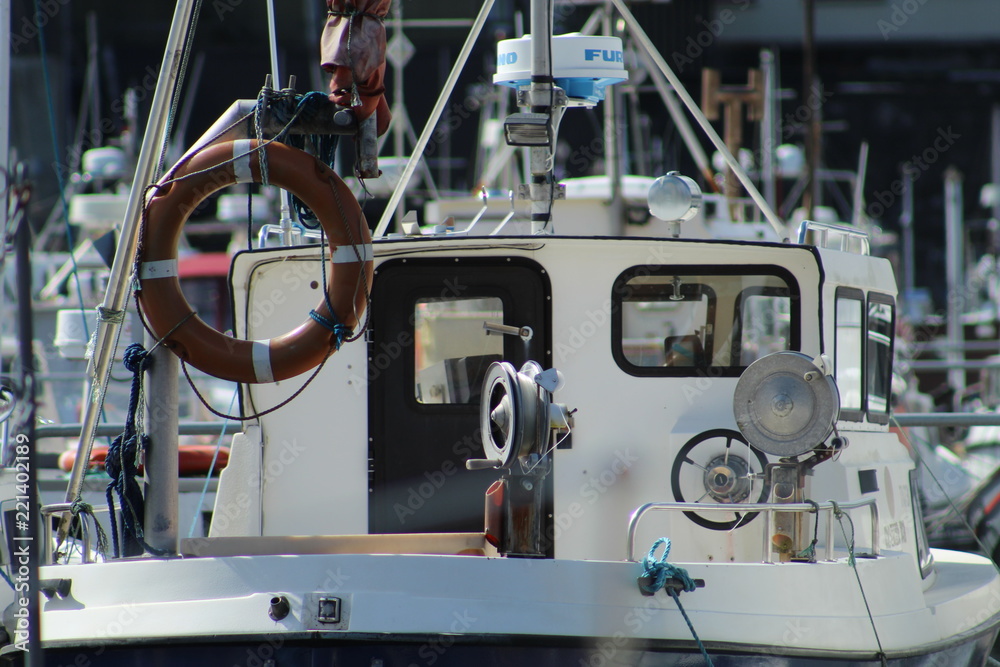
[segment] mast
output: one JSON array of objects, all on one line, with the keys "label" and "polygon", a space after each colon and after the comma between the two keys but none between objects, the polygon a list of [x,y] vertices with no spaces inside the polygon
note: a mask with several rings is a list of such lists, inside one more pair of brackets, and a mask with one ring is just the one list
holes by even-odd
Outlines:
[{"label": "mast", "polygon": [[552,4],[541,0],[531,0],[531,84],[528,94],[531,113],[548,116],[548,144],[543,146],[531,146],[530,151],[530,166],[531,178],[529,186],[531,205],[531,234],[539,234],[548,228],[551,221],[554,185],[552,169],[553,165],[555,128],[558,124],[554,102],[555,97],[551,55],[553,10]]},{"label": "mast", "polygon": [[[7,194],[2,200],[0,207],[0,239],[6,235],[9,222],[8,200],[11,181],[10,177],[9,116],[10,84],[10,69],[11,65],[10,48],[0,48],[0,108],[0,171],[0,176],[3,180],[4,190]],[[11,4],[10,0],[0,0],[0,34],[10,35],[10,24]],[[5,303],[5,283],[0,279],[0,313]],[[3,266],[3,250],[0,248],[0,270]],[[0,355],[0,376],[4,373],[2,358]],[[2,331],[0,331],[0,344],[2,344]]]},{"label": "mast", "polygon": [[[820,162],[820,119],[819,112],[817,108],[809,120],[806,142],[806,188],[803,194],[803,206],[808,220],[814,218],[814,207],[819,204],[820,191],[818,185],[818,174]],[[804,51],[803,58],[804,64],[802,101],[807,104],[816,84],[815,69],[816,62],[815,51],[815,7],[814,0],[804,0]]]},{"label": "mast", "polygon": [[964,255],[963,176],[959,170],[953,166],[949,166],[946,170],[944,179],[946,264],[947,304],[946,334],[948,345],[946,356],[950,366],[948,373],[948,383],[954,391],[952,408],[958,411],[960,399],[965,389],[965,370],[960,367],[960,363],[963,359],[964,335],[962,324],[963,308],[968,301],[957,296],[962,293],[964,286],[965,264]]}]

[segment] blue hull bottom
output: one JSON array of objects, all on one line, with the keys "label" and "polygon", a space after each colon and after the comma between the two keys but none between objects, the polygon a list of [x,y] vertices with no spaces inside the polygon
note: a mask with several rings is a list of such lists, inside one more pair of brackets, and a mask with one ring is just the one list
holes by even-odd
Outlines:
[{"label": "blue hull bottom", "polygon": [[[278,635],[253,641],[226,643],[184,643],[180,640],[164,644],[139,644],[79,647],[46,648],[44,658],[46,667],[204,667],[491,667],[531,665],[578,667],[703,667],[706,663],[702,654],[692,647],[618,645],[611,639],[552,646],[552,638],[498,640],[494,637],[481,638],[480,643],[469,643],[469,637],[436,636],[417,642],[409,638],[380,637],[354,641],[326,640],[285,641]],[[829,656],[779,655],[734,647],[709,647],[709,654],[715,667],[879,667],[884,664],[874,655]],[[992,631],[976,636],[959,638],[929,654],[890,657],[886,663],[892,667],[980,667],[986,663],[996,634]],[[18,667],[27,664],[23,652],[0,655],[0,666]]]}]

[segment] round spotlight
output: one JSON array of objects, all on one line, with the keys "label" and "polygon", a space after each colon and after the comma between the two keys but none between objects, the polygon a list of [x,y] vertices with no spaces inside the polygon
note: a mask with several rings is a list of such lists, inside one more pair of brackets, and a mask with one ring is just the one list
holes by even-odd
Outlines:
[{"label": "round spotlight", "polygon": [[656,179],[651,186],[647,196],[649,210],[651,214],[661,220],[668,222],[683,222],[691,219],[697,214],[702,202],[702,192],[695,181],[676,172],[671,172]]}]

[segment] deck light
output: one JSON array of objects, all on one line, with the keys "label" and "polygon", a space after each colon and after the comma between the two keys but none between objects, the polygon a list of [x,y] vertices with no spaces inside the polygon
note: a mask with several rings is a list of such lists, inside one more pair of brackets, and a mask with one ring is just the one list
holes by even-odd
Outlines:
[{"label": "deck light", "polygon": [[512,146],[547,146],[551,144],[551,127],[549,115],[540,113],[519,113],[508,116],[504,122],[504,132],[506,143]]},{"label": "deck light", "polygon": [[654,217],[673,224],[673,236],[679,236],[679,224],[694,218],[701,206],[702,200],[702,192],[695,181],[674,171],[656,179],[650,187],[647,197],[649,211]]}]

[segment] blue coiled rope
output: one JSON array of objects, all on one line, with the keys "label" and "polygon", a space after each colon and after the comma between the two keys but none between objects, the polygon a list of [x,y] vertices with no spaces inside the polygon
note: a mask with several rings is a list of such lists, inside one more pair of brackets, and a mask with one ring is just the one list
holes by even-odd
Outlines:
[{"label": "blue coiled rope", "polygon": [[[696,583],[684,569],[667,562],[671,546],[670,538],[662,537],[655,541],[649,552],[643,561],[643,572],[639,580],[639,585],[642,592],[647,595],[652,595],[664,587],[668,579],[677,579],[681,584],[684,592],[693,592],[696,588]],[[673,586],[666,587],[667,592],[674,600],[708,666],[714,667],[712,660],[697,634],[691,621],[681,603],[677,592]],[[665,545],[663,554],[658,560],[654,554],[661,545]]]},{"label": "blue coiled rope", "polygon": [[[165,553],[151,547],[143,540],[144,500],[136,477],[138,473],[138,455],[140,447],[145,450],[149,443],[148,435],[138,433],[136,426],[141,394],[142,374],[150,365],[151,358],[141,344],[133,343],[125,350],[123,361],[125,366],[133,375],[129,404],[123,433],[114,439],[108,449],[104,467],[111,480],[106,490],[110,518],[114,557],[118,558],[124,555],[138,555],[143,549],[158,555]],[[120,546],[114,498],[116,491],[122,510],[122,531],[124,544]]]},{"label": "blue coiled rope", "polygon": [[[667,562],[671,546],[670,538],[662,537],[656,540],[643,562],[644,571],[642,577],[650,583],[641,583],[640,587],[646,594],[653,594],[663,588],[668,578],[675,578],[682,583],[684,592],[693,592],[696,588],[695,582],[689,575],[685,569],[676,566]],[[660,545],[665,545],[663,554],[658,561],[654,554]]]}]

